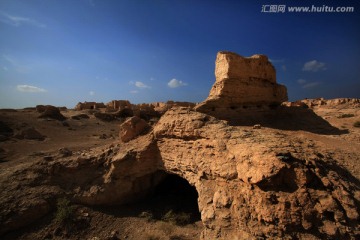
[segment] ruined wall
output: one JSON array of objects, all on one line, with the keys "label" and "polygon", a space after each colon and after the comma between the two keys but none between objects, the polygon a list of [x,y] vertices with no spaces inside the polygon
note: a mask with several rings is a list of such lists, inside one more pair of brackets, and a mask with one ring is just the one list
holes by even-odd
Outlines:
[{"label": "ruined wall", "polygon": [[116,110],[122,110],[126,108],[132,109],[130,108],[132,108],[132,104],[127,100],[113,100],[106,104],[106,105],[108,108]]},{"label": "ruined wall", "polygon": [[278,105],[287,100],[287,91],[285,86],[276,83],[276,73],[275,69],[266,56],[262,55],[257,55],[247,58],[231,52],[218,52],[215,65],[215,72],[216,80],[206,100],[195,107],[196,110],[208,113],[216,111],[226,111],[230,108],[233,109],[245,106],[259,106]]},{"label": "ruined wall", "polygon": [[105,108],[106,107],[104,103],[91,102],[87,102],[85,101],[84,103],[80,102],[75,106],[75,110],[81,110],[90,109],[94,109]]}]

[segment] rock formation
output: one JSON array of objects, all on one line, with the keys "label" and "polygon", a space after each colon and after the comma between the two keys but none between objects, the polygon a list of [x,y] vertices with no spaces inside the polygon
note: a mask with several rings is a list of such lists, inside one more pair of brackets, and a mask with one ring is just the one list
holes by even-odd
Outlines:
[{"label": "rock formation", "polygon": [[14,131],[8,124],[2,121],[0,121],[0,142],[3,141],[7,140],[7,139],[13,135]]},{"label": "rock formation", "polygon": [[196,106],[196,110],[202,112],[217,116],[221,118],[232,111],[246,108],[246,109],[254,107],[258,109],[281,104],[282,102],[287,101],[287,91],[285,86],[276,83],[276,73],[275,69],[269,61],[267,57],[263,55],[253,55],[252,57],[246,58],[231,52],[218,52],[215,65],[215,72],[216,80],[207,99],[203,102]]},{"label": "rock formation", "polygon": [[96,118],[101,120],[104,121],[108,122],[116,120],[117,116],[115,114],[109,113],[98,112],[94,112],[93,114]]},{"label": "rock formation", "polygon": [[[27,202],[21,197],[4,202],[8,198],[4,195],[1,203],[9,207],[2,213],[0,233],[30,222],[29,216],[43,216],[50,210],[49,199],[54,195],[61,195],[64,191],[77,202],[89,205],[107,205],[128,203],[142,198],[152,191],[164,176],[160,171],[180,176],[196,187],[199,196],[198,203],[204,228],[202,239],[259,239],[263,238],[304,239],[355,239],[360,233],[358,203],[360,199],[360,187],[357,180],[336,163],[333,154],[302,137],[289,134],[273,129],[253,129],[249,127],[236,127],[227,125],[225,121],[218,120],[208,115],[192,111],[186,108],[175,108],[167,111],[151,132],[120,145],[114,145],[79,155],[75,154],[60,161],[44,161],[9,178],[8,182],[14,182],[17,178],[26,179],[29,189],[21,193],[11,192],[34,200]],[[12,186],[2,181],[2,192],[7,193],[6,189]],[[31,210],[38,206],[43,210],[36,213]],[[22,208],[21,212],[14,211],[20,204]],[[51,187],[42,188],[43,184]]]},{"label": "rock formation", "polygon": [[42,134],[32,127],[30,127],[23,130],[14,136],[15,138],[22,139],[37,140],[42,141],[46,138]]},{"label": "rock formation", "polygon": [[123,142],[127,142],[135,138],[149,129],[149,125],[146,122],[146,121],[136,116],[135,116],[128,119],[123,123],[121,124],[120,129],[120,135],[119,133],[120,138]]},{"label": "rock formation", "polygon": [[57,120],[62,121],[66,119],[66,117],[62,115],[59,109],[59,108],[49,105],[47,105],[44,111],[40,114],[39,118],[49,118]]},{"label": "rock formation", "polygon": [[36,111],[39,113],[41,113],[45,111],[46,110],[46,106],[44,105],[36,105]]},{"label": "rock formation", "polygon": [[71,119],[78,120],[85,119],[89,119],[90,117],[86,114],[82,113],[80,114],[76,114],[78,115],[71,116]]},{"label": "rock formation", "polygon": [[356,107],[360,107],[360,99],[354,98],[343,98],[329,99],[320,98],[316,99],[306,99],[299,101],[304,104],[311,108],[316,107],[326,106],[327,107],[335,107],[339,105],[346,106]]}]

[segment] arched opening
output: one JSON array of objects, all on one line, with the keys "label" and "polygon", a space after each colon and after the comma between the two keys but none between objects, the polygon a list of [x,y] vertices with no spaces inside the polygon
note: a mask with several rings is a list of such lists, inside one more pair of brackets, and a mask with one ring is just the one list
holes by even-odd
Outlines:
[{"label": "arched opening", "polygon": [[168,220],[176,223],[180,225],[184,225],[194,223],[201,220],[201,216],[199,211],[198,202],[198,194],[195,187],[189,184],[187,180],[177,175],[173,174],[166,173],[165,171],[159,171],[154,174],[163,175],[162,180],[155,186],[153,190],[146,199],[151,209],[150,209],[153,215],[156,219],[163,220]]}]

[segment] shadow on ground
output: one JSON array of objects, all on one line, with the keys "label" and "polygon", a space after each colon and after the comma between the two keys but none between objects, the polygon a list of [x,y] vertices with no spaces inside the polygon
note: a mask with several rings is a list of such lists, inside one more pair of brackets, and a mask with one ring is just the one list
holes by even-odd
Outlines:
[{"label": "shadow on ground", "polygon": [[[201,220],[201,216],[199,211],[197,199],[198,199],[198,194],[195,188],[188,183],[185,179],[173,174],[167,174],[163,171],[158,171],[162,174],[165,173],[166,175],[162,181],[158,184],[148,196],[134,203],[118,206],[109,206],[95,207],[96,210],[117,217],[140,217],[151,218],[150,220],[171,220],[179,221],[184,220],[184,224],[191,224]],[[180,225],[182,225],[180,221]],[[171,219],[164,219],[169,218]]]},{"label": "shadow on ground", "polygon": [[280,106],[271,110],[255,109],[226,109],[226,114],[220,110],[213,112],[208,112],[208,114],[222,120],[227,120],[231,126],[253,126],[256,124],[261,124],[261,126],[282,130],[287,130],[298,131],[300,130],[325,135],[340,135],[349,133],[349,130],[341,130],[333,126],[323,118],[317,115],[314,111],[300,107],[292,107]]}]

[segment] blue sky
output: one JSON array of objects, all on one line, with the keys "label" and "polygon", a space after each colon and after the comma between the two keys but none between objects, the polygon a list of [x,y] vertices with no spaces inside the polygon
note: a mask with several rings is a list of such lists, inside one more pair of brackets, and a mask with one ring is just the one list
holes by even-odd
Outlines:
[{"label": "blue sky", "polygon": [[[214,64],[217,52],[223,50],[232,51],[244,56],[250,56],[254,54],[265,54],[271,59],[277,71],[277,81],[287,86],[290,100],[321,97],[329,98],[342,97],[360,97],[360,3],[356,0],[327,0],[271,1],[251,0],[247,1],[213,0],[128,0],[0,0],[0,108],[19,108],[45,104],[73,107],[80,101],[90,101],[107,102],[114,99],[126,99],[134,103],[174,100],[199,102],[205,99],[215,79],[214,72]],[[264,4],[292,6],[346,6],[354,7],[354,13],[291,13],[287,10],[283,13],[266,13],[261,11]]]}]

